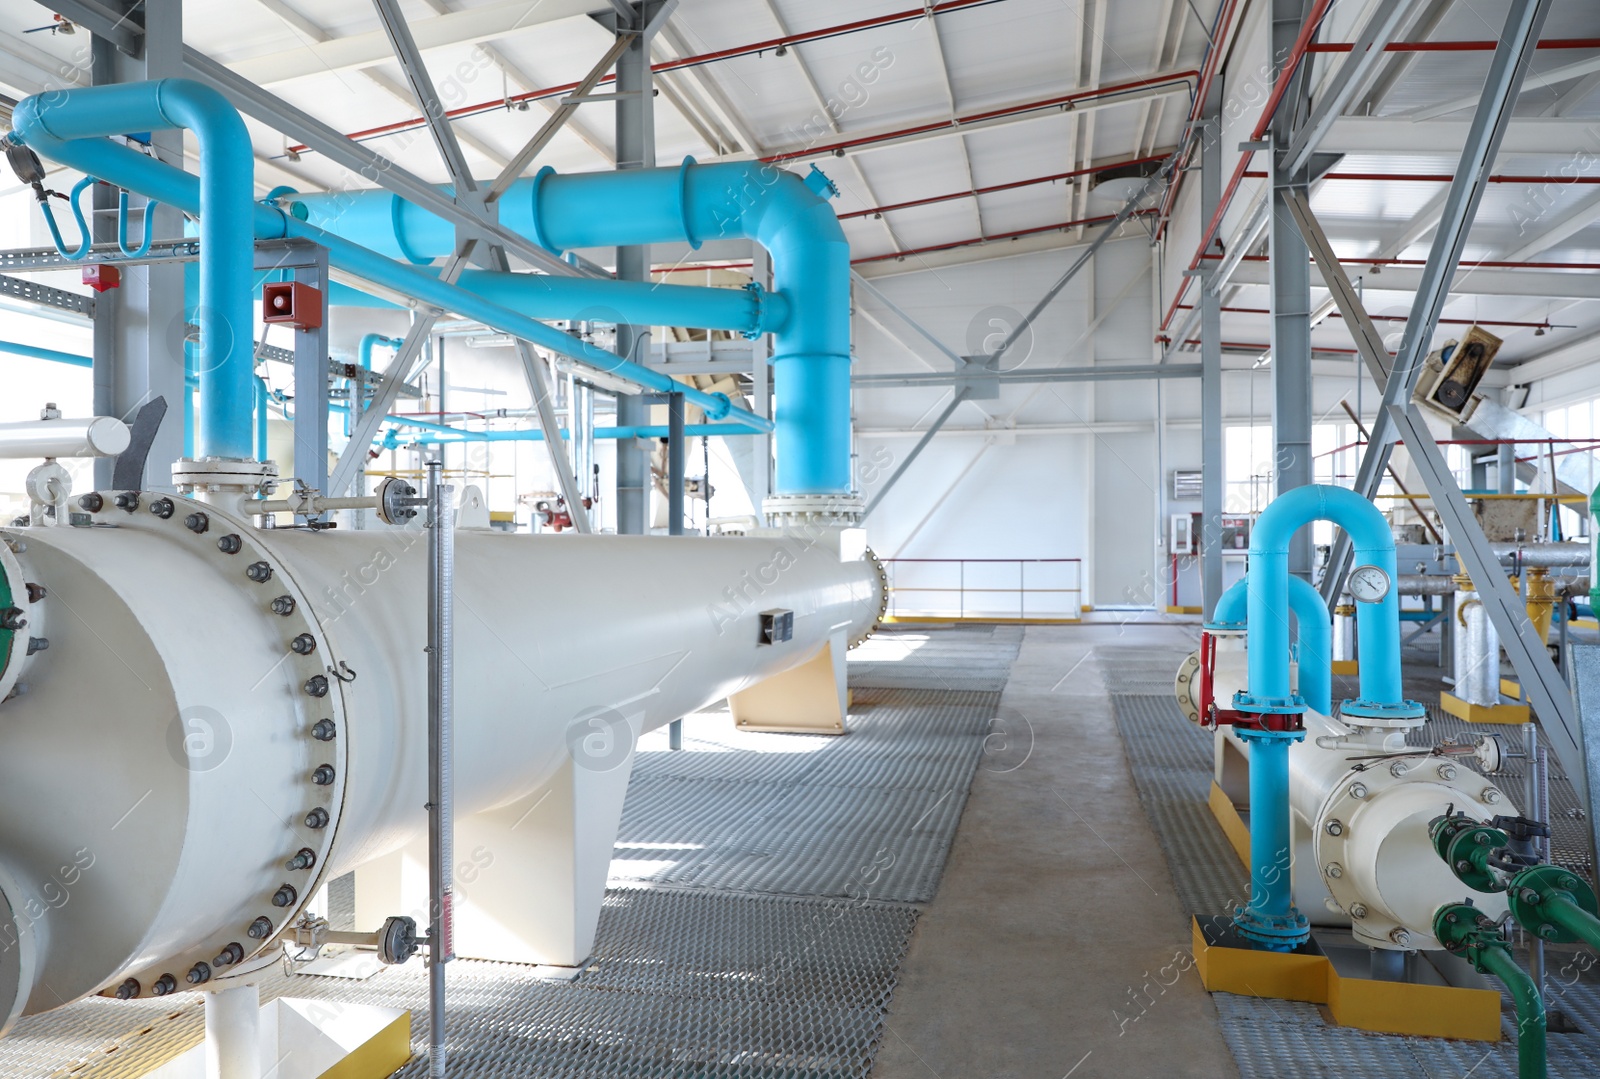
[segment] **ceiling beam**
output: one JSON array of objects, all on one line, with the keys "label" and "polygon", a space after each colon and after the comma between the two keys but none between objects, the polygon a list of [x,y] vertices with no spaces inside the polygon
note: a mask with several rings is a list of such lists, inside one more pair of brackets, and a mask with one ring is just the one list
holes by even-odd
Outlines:
[{"label": "ceiling beam", "polygon": [[[1470,122],[1466,120],[1437,120],[1419,123],[1406,118],[1347,116],[1336,119],[1320,147],[1323,152],[1346,154],[1424,154],[1457,155],[1465,144]],[[1502,147],[1503,154],[1546,154],[1571,157],[1574,151],[1600,152],[1600,142],[1591,120],[1542,117],[1518,117],[1506,132]]]},{"label": "ceiling beam", "polygon": [[[471,42],[500,39],[532,31],[550,22],[585,15],[597,6],[596,0],[539,0],[531,4],[526,0],[493,0],[478,7],[408,22],[419,51],[425,51]],[[362,68],[393,59],[388,39],[381,27],[377,29],[291,49],[239,59],[228,64],[237,74],[259,85],[270,86],[310,76]]]}]

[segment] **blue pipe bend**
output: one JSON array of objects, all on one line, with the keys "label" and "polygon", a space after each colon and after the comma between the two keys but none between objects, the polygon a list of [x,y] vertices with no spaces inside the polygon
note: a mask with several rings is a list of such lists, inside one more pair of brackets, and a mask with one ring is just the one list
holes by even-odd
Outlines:
[{"label": "blue pipe bend", "polygon": [[[677,242],[697,244],[714,239],[752,239],[772,254],[776,293],[788,300],[789,316],[776,332],[773,379],[776,402],[777,469],[774,490],[780,494],[845,494],[850,492],[850,382],[849,245],[828,201],[797,175],[760,161],[699,165],[690,160],[676,167],[566,176],[547,171],[514,184],[500,201],[502,225],[558,253],[583,248]],[[309,223],[397,258],[434,258],[451,254],[456,243],[453,224],[385,191],[300,196],[296,205]]]},{"label": "blue pipe bend", "polygon": [[[1289,576],[1288,601],[1297,621],[1298,692],[1312,709],[1323,715],[1331,715],[1331,615],[1318,590],[1300,577]],[[1219,600],[1214,610],[1212,626],[1236,630],[1245,628],[1248,598],[1248,575],[1227,590]]]},{"label": "blue pipe bend", "polygon": [[[172,79],[55,91],[23,99],[12,113],[13,137],[57,160],[111,180],[115,173],[93,169],[86,157],[65,149],[72,143],[133,131],[180,128],[193,132],[201,148],[198,194],[185,208],[199,215],[201,244],[200,304],[201,352],[198,362],[201,392],[196,450],[201,455],[248,460],[253,456],[253,316],[250,287],[253,261],[253,158],[248,132],[237,112],[218,91],[191,79]],[[112,181],[177,206],[151,189],[117,179]]]},{"label": "blue pipe bend", "polygon": [[[1304,703],[1291,695],[1288,676],[1289,540],[1300,528],[1316,520],[1328,520],[1342,527],[1351,538],[1355,565],[1372,564],[1382,569],[1393,583],[1396,575],[1395,546],[1388,523],[1376,506],[1347,488],[1325,485],[1308,485],[1288,491],[1276,498],[1259,517],[1252,532],[1248,581],[1249,683],[1248,698],[1237,703],[1245,711],[1300,711]],[[1345,703],[1342,710],[1352,715],[1376,711],[1391,717],[1422,714],[1420,706],[1403,699],[1400,664],[1399,597],[1393,586],[1379,603],[1357,603],[1360,700]]]}]

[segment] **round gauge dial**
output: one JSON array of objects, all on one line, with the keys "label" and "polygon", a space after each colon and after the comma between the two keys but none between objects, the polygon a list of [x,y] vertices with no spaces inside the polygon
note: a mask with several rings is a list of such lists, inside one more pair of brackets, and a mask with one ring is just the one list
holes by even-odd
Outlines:
[{"label": "round gauge dial", "polygon": [[1389,593],[1391,586],[1391,581],[1387,572],[1377,565],[1367,564],[1353,568],[1348,579],[1348,589],[1353,598],[1360,602],[1371,603],[1381,602]]}]

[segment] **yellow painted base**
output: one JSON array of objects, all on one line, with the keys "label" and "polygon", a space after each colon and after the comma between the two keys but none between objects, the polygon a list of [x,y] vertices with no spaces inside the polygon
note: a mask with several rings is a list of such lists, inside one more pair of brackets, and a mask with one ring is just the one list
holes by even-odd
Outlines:
[{"label": "yellow painted base", "polygon": [[845,734],[849,697],[845,684],[843,637],[825,643],[816,656],[804,663],[729,696],[730,711],[737,729],[772,733]]},{"label": "yellow painted base", "polygon": [[1196,968],[1207,991],[1326,1005],[1337,1025],[1384,1033],[1496,1042],[1501,1036],[1500,997],[1497,991],[1379,981],[1341,976],[1326,956],[1302,952],[1280,953],[1218,945],[1208,940],[1199,920],[1192,921],[1192,941]]},{"label": "yellow painted base", "polygon": [[[1325,956],[1296,953],[1277,953],[1213,945],[1207,941],[1198,919],[1192,927],[1196,964],[1206,990],[1325,1004],[1338,1025],[1377,1032],[1496,1041],[1500,1036],[1500,999],[1495,991],[1343,978]],[[1207,805],[1245,867],[1249,869],[1249,831],[1239,809],[1217,784],[1212,784]]]},{"label": "yellow painted base", "polygon": [[1208,799],[1211,811],[1238,856],[1248,870],[1250,862],[1250,843],[1249,830],[1238,809],[1220,786],[1213,782]]},{"label": "yellow painted base", "polygon": [[323,1074],[318,1079],[387,1079],[407,1063],[411,1057],[411,1013],[407,1011]]},{"label": "yellow painted base", "polygon": [[1477,705],[1464,701],[1449,692],[1440,692],[1440,704],[1443,711],[1466,722],[1478,724],[1503,724],[1514,725],[1525,724],[1530,721],[1530,708],[1524,704],[1504,704],[1489,706]]},{"label": "yellow painted base", "polygon": [[1013,625],[1060,625],[1081,624],[1081,618],[1039,618],[952,616],[948,617],[888,615],[881,620],[881,624],[990,624]]},{"label": "yellow painted base", "polygon": [[1333,660],[1331,664],[1331,673],[1344,676],[1353,676],[1359,674],[1359,665],[1357,660]]},{"label": "yellow painted base", "polygon": [[1197,606],[1167,606],[1164,611],[1168,614],[1198,614],[1202,613],[1202,609]]},{"label": "yellow painted base", "polygon": [[1509,697],[1513,700],[1522,700],[1520,684],[1514,680],[1502,678],[1500,682],[1500,688],[1502,695]]}]

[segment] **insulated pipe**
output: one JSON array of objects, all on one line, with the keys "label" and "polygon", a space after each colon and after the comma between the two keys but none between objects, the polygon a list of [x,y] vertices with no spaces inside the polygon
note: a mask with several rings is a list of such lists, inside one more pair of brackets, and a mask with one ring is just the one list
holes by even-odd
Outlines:
[{"label": "insulated pipe", "polygon": [[[1248,609],[1249,645],[1249,701],[1240,706],[1252,711],[1301,711],[1290,692],[1288,681],[1288,541],[1296,531],[1315,520],[1329,520],[1343,528],[1351,537],[1356,565],[1375,564],[1393,582],[1396,576],[1395,545],[1387,520],[1373,504],[1346,488],[1311,484],[1279,495],[1260,516],[1251,535]],[[1398,595],[1392,585],[1380,602],[1357,604],[1360,700],[1352,703],[1368,708],[1389,709],[1404,705],[1401,685]]]},{"label": "insulated pipe", "polygon": [[752,337],[767,333],[782,333],[787,327],[791,310],[787,296],[753,289],[706,287],[521,273],[465,271],[457,282],[461,287],[489,301],[537,319],[572,319],[647,326],[664,325],[734,331]]},{"label": "insulated pipe", "polygon": [[100,457],[116,456],[128,448],[131,436],[129,426],[114,417],[92,417],[80,419],[39,420],[0,424],[0,458],[17,459],[23,458]]},{"label": "insulated pipe", "polygon": [[[196,451],[203,456],[244,459],[252,457],[253,353],[253,316],[250,286],[253,274],[252,200],[254,163],[248,131],[235,109],[214,89],[186,78],[56,91],[23,99],[12,112],[13,137],[37,148],[137,131],[178,128],[192,131],[201,147],[201,170],[196,195],[185,208],[200,217],[201,262],[199,308],[201,397]],[[89,175],[102,175],[97,169],[84,168]]]},{"label": "insulated pipe", "polygon": [[92,357],[8,341],[0,341],[0,353],[4,353],[85,368],[91,368],[93,364]]},{"label": "insulated pipe", "polygon": [[[1331,714],[1330,622],[1328,609],[1317,589],[1301,578],[1291,577],[1289,581],[1289,603],[1297,619],[1298,690],[1312,709],[1323,715]],[[1219,600],[1213,613],[1212,623],[1220,628],[1238,629],[1245,627],[1248,592],[1248,575],[1228,589]]]},{"label": "insulated pipe", "polygon": [[[707,240],[748,238],[760,243],[772,255],[776,291],[788,298],[791,317],[776,337],[773,365],[777,450],[776,494],[847,494],[850,490],[850,334],[849,247],[834,211],[809,182],[773,166],[752,162],[699,165],[688,159],[679,167],[561,176],[548,169],[514,184],[500,200],[500,223],[557,253],[582,248],[685,242],[697,248]],[[297,196],[294,212],[311,224],[394,257],[419,262],[451,254],[455,247],[454,225],[386,191]],[[824,178],[817,187],[832,189]]]},{"label": "insulated pipe", "polygon": [[[454,312],[658,392],[684,391],[686,399],[715,419],[730,418],[754,430],[772,431],[774,422],[733,407],[725,395],[688,388],[667,375],[626,360],[540,322],[484,300],[417,267],[404,265],[362,246],[291,217],[272,205],[253,204],[254,233],[261,239],[304,238],[327,247],[331,264],[389,289]],[[62,140],[36,124],[12,134],[46,157],[151,197],[186,213],[199,214],[201,182],[193,176],[105,139]],[[123,89],[111,87],[52,92],[52,101],[92,91]],[[240,287],[247,293],[249,277]]]}]

